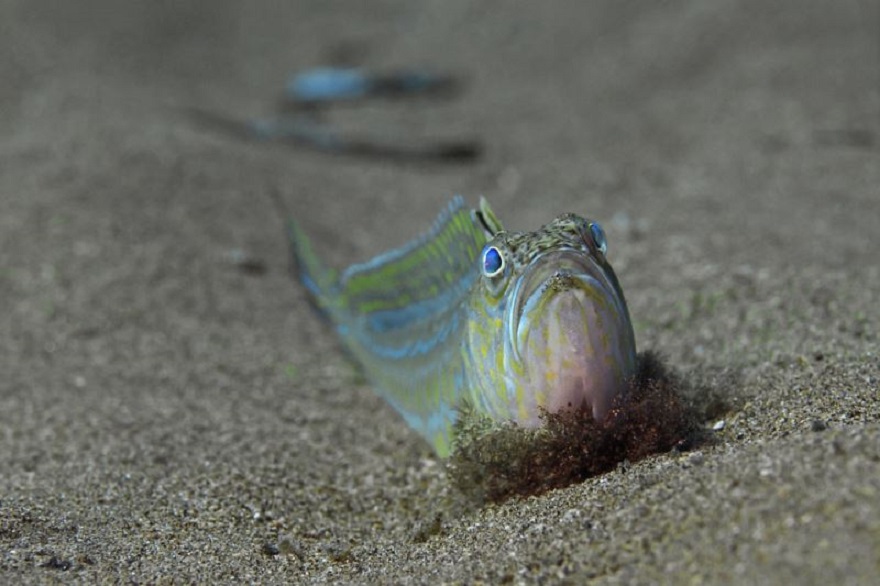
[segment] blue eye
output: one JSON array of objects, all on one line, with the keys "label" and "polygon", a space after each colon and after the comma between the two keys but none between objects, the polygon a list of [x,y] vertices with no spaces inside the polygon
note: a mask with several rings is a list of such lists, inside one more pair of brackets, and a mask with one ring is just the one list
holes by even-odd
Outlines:
[{"label": "blue eye", "polygon": [[590,226],[590,231],[594,244],[599,251],[604,255],[607,250],[607,243],[604,231],[599,223],[592,223]]},{"label": "blue eye", "polygon": [[491,246],[484,251],[483,258],[483,272],[486,277],[495,277],[503,271],[504,265],[504,261],[499,250],[495,247]]}]

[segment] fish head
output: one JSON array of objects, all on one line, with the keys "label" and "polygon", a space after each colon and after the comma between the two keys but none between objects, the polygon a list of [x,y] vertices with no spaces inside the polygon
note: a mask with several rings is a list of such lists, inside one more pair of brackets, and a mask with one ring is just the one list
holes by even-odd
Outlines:
[{"label": "fish head", "polygon": [[624,295],[614,272],[606,257],[607,243],[604,231],[598,223],[574,214],[564,214],[535,232],[496,232],[485,245],[479,258],[481,278],[473,291],[466,350],[472,364],[471,391],[473,402],[496,418],[512,419],[523,426],[539,426],[541,411],[556,412],[566,409],[587,408],[598,421],[607,415],[616,397],[624,393],[635,371],[636,351],[633,331]]}]

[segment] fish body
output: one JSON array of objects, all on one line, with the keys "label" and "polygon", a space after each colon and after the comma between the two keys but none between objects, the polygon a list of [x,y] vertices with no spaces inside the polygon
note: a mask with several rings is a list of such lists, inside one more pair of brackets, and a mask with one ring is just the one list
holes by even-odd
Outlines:
[{"label": "fish body", "polygon": [[598,223],[567,213],[534,232],[506,232],[484,198],[476,210],[468,209],[457,195],[426,234],[404,246],[338,273],[320,263],[303,231],[293,222],[288,226],[295,269],[316,307],[331,320],[346,347],[361,366],[373,386],[441,456],[450,455],[454,425],[459,410],[466,402],[474,410],[498,421],[512,420],[523,426],[539,426],[541,411],[588,407],[599,420],[606,416],[615,397],[624,392],[635,371],[635,342],[627,306],[617,278],[606,258],[606,237]]}]

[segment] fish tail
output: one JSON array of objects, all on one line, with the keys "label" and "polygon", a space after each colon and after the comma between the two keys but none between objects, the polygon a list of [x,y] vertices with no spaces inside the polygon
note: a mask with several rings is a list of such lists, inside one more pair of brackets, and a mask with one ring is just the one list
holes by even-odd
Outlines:
[{"label": "fish tail", "polygon": [[288,220],[287,226],[291,263],[290,269],[293,276],[303,284],[308,291],[310,300],[317,310],[328,317],[334,317],[339,304],[338,283],[336,272],[330,269],[323,264],[314,252],[310,240],[294,220]]},{"label": "fish tail", "polygon": [[290,272],[293,278],[299,281],[307,289],[310,303],[318,313],[334,322],[338,320],[341,303],[341,298],[337,272],[326,266],[314,252],[311,241],[299,225],[291,218],[277,193],[272,193],[276,206],[287,218],[286,225],[290,256]]}]

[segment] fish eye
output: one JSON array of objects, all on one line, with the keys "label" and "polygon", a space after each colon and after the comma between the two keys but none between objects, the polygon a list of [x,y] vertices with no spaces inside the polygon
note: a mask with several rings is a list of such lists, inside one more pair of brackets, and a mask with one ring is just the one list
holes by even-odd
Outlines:
[{"label": "fish eye", "polygon": [[600,224],[595,222],[590,224],[590,231],[593,242],[596,248],[604,255],[607,250],[607,242],[605,234]]},{"label": "fish eye", "polygon": [[484,251],[482,265],[484,277],[493,278],[501,274],[504,270],[505,266],[504,259],[499,250],[494,246],[489,246]]}]

